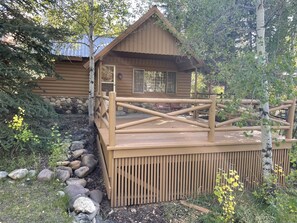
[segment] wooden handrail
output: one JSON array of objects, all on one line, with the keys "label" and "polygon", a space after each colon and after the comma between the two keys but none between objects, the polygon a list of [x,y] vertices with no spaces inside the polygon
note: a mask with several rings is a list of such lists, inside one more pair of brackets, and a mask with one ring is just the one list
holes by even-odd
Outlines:
[{"label": "wooden handrail", "polygon": [[142,108],[132,105],[124,103],[118,102],[117,104],[120,106],[128,108],[145,113],[152,115],[157,116],[168,119],[170,119],[181,122],[197,126],[201,127],[208,128],[208,125],[201,123],[195,122],[197,121],[192,121],[185,119],[180,118],[168,115],[160,112],[154,111],[148,109]]},{"label": "wooden handrail", "polygon": [[[214,130],[218,132],[223,131],[246,131],[261,130],[261,126],[254,126],[240,127],[232,126],[230,127],[223,127],[217,128]],[[278,130],[286,130],[290,129],[290,126],[271,126],[271,129]]]},{"label": "wooden handrail", "polygon": [[[142,124],[149,122],[155,121],[160,119],[163,117],[150,117],[148,118],[143,119],[135,121],[134,121],[127,123],[119,125],[116,126],[116,129],[121,129],[137,125]],[[167,113],[167,115],[176,115],[174,116],[180,115],[185,113],[199,110],[206,109],[210,107],[210,105],[199,105],[201,106],[196,106],[189,108],[184,109],[172,112]]]},{"label": "wooden handrail", "polygon": [[[225,126],[243,120],[243,117],[236,117],[216,124],[215,121],[217,108],[223,109],[227,106],[223,104],[231,101],[219,99],[217,100],[215,95],[213,95],[208,99],[184,99],[152,98],[140,98],[116,97],[116,92],[110,92],[108,97],[104,95],[97,95],[96,97],[101,102],[96,105],[101,109],[96,114],[99,119],[100,126],[105,125],[109,130],[109,146],[112,147],[116,146],[116,134],[126,134],[149,133],[167,133],[190,132],[206,132],[208,135],[208,142],[215,142],[215,132],[230,131],[244,131],[261,130],[261,126],[246,126],[242,127],[232,126]],[[278,110],[288,109],[288,117],[286,121],[279,118],[270,117],[270,121],[281,124],[278,126],[271,126],[271,129],[280,130],[286,130],[286,139],[292,139],[294,120],[296,105],[296,99],[282,102],[281,106],[274,107],[270,109],[270,112],[274,112]],[[124,107],[148,114],[155,116],[143,119],[122,124],[116,126],[116,106]],[[153,103],[183,103],[192,104],[192,107],[184,108],[179,110],[166,113],[163,113],[145,108],[139,107],[128,103],[134,103],[132,102]],[[158,120],[164,118],[192,125],[192,127],[186,128],[153,128],[123,129],[130,127]],[[202,123],[175,116],[200,110],[205,110],[208,109],[208,122]],[[259,104],[259,101],[255,100],[246,99],[241,101],[243,105],[255,104]],[[106,105],[105,101],[108,101],[108,108]],[[258,115],[255,112],[254,115]]]},{"label": "wooden handrail", "polygon": [[116,100],[118,102],[131,102],[148,103],[184,103],[197,104],[201,103],[202,104],[210,104],[211,102],[211,100],[207,99],[181,99],[163,98],[137,98],[121,97],[117,97]]},{"label": "wooden handrail", "polygon": [[154,129],[134,129],[116,130],[117,135],[118,134],[135,134],[140,133],[138,134],[147,133],[170,133],[187,132],[208,132],[211,130],[208,128],[158,128]]}]

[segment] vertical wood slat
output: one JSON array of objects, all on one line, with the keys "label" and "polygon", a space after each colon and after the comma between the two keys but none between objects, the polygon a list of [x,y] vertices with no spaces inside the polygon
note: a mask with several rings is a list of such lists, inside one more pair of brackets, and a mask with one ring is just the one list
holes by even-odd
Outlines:
[{"label": "vertical wood slat", "polygon": [[[227,171],[231,168],[237,170],[246,188],[254,188],[261,178],[261,151],[247,151],[243,152],[208,153],[202,154],[173,155],[144,157],[119,158],[113,159],[114,175],[111,183],[112,187],[111,206],[114,207],[139,204],[144,204],[182,199],[188,196],[196,196],[202,193],[204,194],[212,192],[215,185],[215,181],[216,175],[219,169]],[[289,171],[288,156],[289,149],[278,149],[273,151],[274,163],[281,166],[287,175]],[[284,182],[284,178],[280,175],[279,180],[280,184]]]}]

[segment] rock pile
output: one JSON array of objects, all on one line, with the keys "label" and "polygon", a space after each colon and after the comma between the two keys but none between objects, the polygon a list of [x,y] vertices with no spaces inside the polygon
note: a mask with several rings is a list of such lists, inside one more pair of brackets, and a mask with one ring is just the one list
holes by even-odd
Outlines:
[{"label": "rock pile", "polygon": [[[41,170],[37,176],[37,180],[41,182],[46,182],[57,179],[63,183],[65,183],[65,190],[56,192],[61,196],[67,195],[69,199],[69,211],[74,218],[76,223],[90,223],[103,222],[98,220],[102,218],[99,216],[100,204],[103,198],[103,193],[99,190],[90,190],[86,188],[87,184],[85,177],[93,171],[98,164],[96,157],[88,152],[84,147],[84,141],[73,141],[69,146],[69,156],[68,160],[62,160],[57,162],[57,166],[54,170],[46,169]],[[31,178],[36,176],[36,170],[21,169],[17,169],[9,173],[5,171],[0,171],[0,179],[8,179],[19,180],[25,178]]]},{"label": "rock pile", "polygon": [[84,97],[69,97],[51,96],[43,96],[44,101],[45,101],[52,105],[57,112],[57,113],[62,114],[86,114],[88,110],[88,99]]}]

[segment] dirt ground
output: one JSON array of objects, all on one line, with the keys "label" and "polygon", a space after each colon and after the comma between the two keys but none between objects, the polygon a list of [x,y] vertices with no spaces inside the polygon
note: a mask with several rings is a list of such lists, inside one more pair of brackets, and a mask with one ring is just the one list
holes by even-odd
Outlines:
[{"label": "dirt ground", "polygon": [[[158,204],[154,204],[131,206],[111,209],[110,202],[107,197],[103,179],[103,175],[99,165],[87,178],[87,188],[92,189],[99,189],[105,193],[104,199],[101,204],[101,214],[105,222],[126,223],[152,223],[181,222],[198,222],[194,219],[201,213],[199,213],[182,205],[178,202],[173,202]],[[84,135],[87,139],[86,149],[95,154],[98,158],[98,153],[96,149],[95,138],[90,132],[95,132],[95,130],[87,132],[88,126],[87,115],[61,115],[59,119],[59,124],[61,132],[69,132],[72,136],[72,140],[79,140]]]}]

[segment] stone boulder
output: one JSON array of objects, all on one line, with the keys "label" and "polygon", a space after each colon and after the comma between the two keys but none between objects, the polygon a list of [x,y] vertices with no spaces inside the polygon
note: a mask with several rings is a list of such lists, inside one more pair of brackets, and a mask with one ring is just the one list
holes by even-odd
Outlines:
[{"label": "stone boulder", "polygon": [[78,169],[74,171],[75,175],[81,178],[85,177],[86,176],[90,173],[90,171],[89,167],[85,166],[83,166]]},{"label": "stone boulder", "polygon": [[99,204],[102,202],[103,196],[104,195],[102,191],[98,190],[94,190],[90,191],[89,195],[92,200]]},{"label": "stone boulder", "polygon": [[87,155],[83,155],[82,158],[81,166],[86,166],[88,167],[90,172],[89,173],[93,171],[96,167],[98,162],[93,154],[85,154]]},{"label": "stone boulder", "polygon": [[84,197],[79,197],[74,201],[73,206],[73,208],[76,213],[81,213],[81,212],[89,214],[96,212],[96,207],[92,200],[90,198]]},{"label": "stone boulder", "polygon": [[56,168],[58,169],[56,170],[61,170],[68,171],[71,177],[73,174],[72,168],[64,166],[60,166]]},{"label": "stone boulder", "polygon": [[85,187],[87,183],[85,179],[71,178],[69,178],[66,182],[67,185],[80,185],[84,187]]},{"label": "stone boulder", "polygon": [[64,182],[70,178],[70,175],[69,171],[60,169],[57,169],[56,172],[56,177],[63,182]]},{"label": "stone boulder", "polygon": [[75,161],[70,162],[69,167],[73,169],[74,170],[75,170],[81,167],[81,161],[77,160],[73,160]]},{"label": "stone boulder", "polygon": [[66,190],[64,190],[66,194],[67,194],[70,199],[74,198],[78,196],[87,196],[89,194],[89,190],[80,185],[76,184],[78,185],[69,185],[64,189]]},{"label": "stone boulder", "polygon": [[25,178],[29,171],[26,169],[17,169],[8,174],[9,177],[15,180],[20,179],[21,179]]},{"label": "stone boulder", "polygon": [[67,195],[69,199],[69,209],[72,210],[73,210],[73,205],[75,200],[80,197],[87,197],[89,193],[89,190],[80,185],[68,185],[64,190]]},{"label": "stone boulder", "polygon": [[56,165],[61,166],[67,166],[71,163],[68,161],[60,161],[56,163],[58,164]]},{"label": "stone boulder", "polygon": [[72,154],[74,159],[75,159],[79,158],[82,154],[87,153],[87,150],[83,149],[79,149],[79,150],[72,151],[74,152]]},{"label": "stone boulder", "polygon": [[0,171],[0,180],[7,177],[8,175],[9,174],[5,171]]},{"label": "stone boulder", "polygon": [[70,150],[73,151],[77,150],[84,149],[84,142],[80,141],[73,141],[71,145]]},{"label": "stone boulder", "polygon": [[54,172],[48,169],[44,169],[38,174],[37,179],[39,181],[44,182],[52,180],[54,176]]}]

